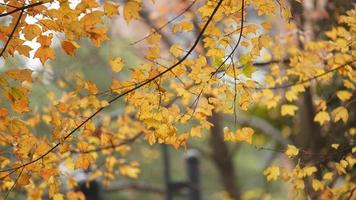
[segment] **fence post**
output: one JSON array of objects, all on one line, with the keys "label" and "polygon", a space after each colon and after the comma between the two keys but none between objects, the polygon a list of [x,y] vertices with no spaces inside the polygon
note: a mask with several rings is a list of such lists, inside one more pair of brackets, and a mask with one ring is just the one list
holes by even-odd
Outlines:
[{"label": "fence post", "polygon": [[189,190],[189,195],[188,195],[190,200],[199,200],[201,199],[200,186],[199,164],[199,153],[197,150],[193,149],[189,150],[188,150],[185,156],[187,165],[188,180]]},{"label": "fence post", "polygon": [[165,187],[166,185],[165,192],[165,200],[172,200],[172,192],[173,192],[171,187],[170,172],[170,165],[169,150],[167,146],[168,145],[162,144],[163,160],[164,175]]}]

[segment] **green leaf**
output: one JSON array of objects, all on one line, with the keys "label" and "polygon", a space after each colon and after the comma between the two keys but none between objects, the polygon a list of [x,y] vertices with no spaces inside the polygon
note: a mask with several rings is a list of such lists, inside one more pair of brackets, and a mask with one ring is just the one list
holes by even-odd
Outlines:
[{"label": "green leaf", "polygon": [[244,65],[251,62],[251,58],[250,54],[244,54],[246,55],[242,55],[240,58],[240,62],[243,66]]},{"label": "green leaf", "polygon": [[246,77],[251,78],[252,74],[256,71],[255,67],[250,63],[247,63],[244,67],[242,71],[242,72]]}]

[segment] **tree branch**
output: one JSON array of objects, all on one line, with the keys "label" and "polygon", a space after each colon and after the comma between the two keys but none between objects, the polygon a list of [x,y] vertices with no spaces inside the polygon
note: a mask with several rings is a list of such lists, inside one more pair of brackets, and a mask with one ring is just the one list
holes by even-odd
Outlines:
[{"label": "tree branch", "polygon": [[[188,58],[188,57],[194,50],[207,28],[210,23],[217,12],[223,1],[224,0],[220,0],[217,4],[212,13],[206,22],[202,30],[189,50],[182,58],[168,68],[162,72],[151,78],[141,83],[133,88],[126,91],[118,95],[109,101],[109,105],[105,107],[101,107],[86,119],[70,132],[63,138],[63,141],[67,139],[94,117],[103,110],[111,105],[116,101],[122,97],[141,88],[154,81],[165,74],[172,70],[178,66],[184,61]],[[40,160],[41,160],[61,145],[60,141],[51,148],[46,152],[37,158],[33,160],[19,166],[0,170],[0,172],[7,172],[19,169],[25,167],[34,163]]]},{"label": "tree branch", "polygon": [[41,2],[37,2],[32,4],[26,5],[22,7],[16,8],[14,10],[4,13],[0,14],[0,18],[3,17],[10,15],[21,10],[22,11],[23,11],[29,8],[41,5],[47,2],[39,1]]},{"label": "tree branch", "polygon": [[1,49],[0,57],[2,57],[4,53],[12,38],[13,37],[16,30],[20,22],[22,17],[25,10],[26,9],[22,9],[18,18],[16,22],[12,31],[8,37],[8,38],[2,50]]},{"label": "tree branch", "polygon": [[107,146],[99,147],[98,148],[85,151],[82,151],[72,150],[71,153],[76,154],[86,154],[90,153],[97,152],[105,150],[114,149],[120,146],[126,145],[129,144],[133,142],[141,136],[144,134],[142,133],[138,133],[138,134],[117,144],[112,144]]}]

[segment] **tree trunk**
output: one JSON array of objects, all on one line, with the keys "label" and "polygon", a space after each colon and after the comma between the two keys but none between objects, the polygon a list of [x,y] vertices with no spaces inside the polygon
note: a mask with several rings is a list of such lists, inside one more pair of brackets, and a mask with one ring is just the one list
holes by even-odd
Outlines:
[{"label": "tree trunk", "polygon": [[210,144],[212,151],[212,157],[220,175],[220,178],[226,192],[228,192],[231,198],[235,200],[240,199],[240,194],[237,188],[236,177],[234,166],[233,162],[232,157],[226,144],[224,141],[223,134],[221,124],[221,118],[220,114],[214,112],[212,116],[208,120],[214,125],[211,129]]}]

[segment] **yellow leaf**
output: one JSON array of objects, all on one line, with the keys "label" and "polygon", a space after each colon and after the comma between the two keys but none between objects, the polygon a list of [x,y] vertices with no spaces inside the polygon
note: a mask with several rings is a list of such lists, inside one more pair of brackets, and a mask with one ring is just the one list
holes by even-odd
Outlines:
[{"label": "yellow leaf", "polygon": [[341,101],[345,101],[349,100],[352,96],[352,95],[349,91],[343,90],[342,91],[338,91],[336,95],[337,95],[337,96]]},{"label": "yellow leaf", "polygon": [[184,21],[176,23],[173,27],[173,33],[187,31],[191,31],[193,28],[193,26],[191,22],[187,21]]},{"label": "yellow leaf", "polygon": [[330,117],[328,113],[325,111],[322,111],[318,112],[314,118],[314,122],[319,122],[320,125],[323,125],[325,122],[330,121]]},{"label": "yellow leaf", "polygon": [[231,130],[227,127],[224,127],[223,130],[224,136],[224,140],[227,141],[233,141],[234,137],[234,135]]},{"label": "yellow leaf", "polygon": [[76,49],[80,47],[81,46],[74,41],[72,41],[64,40],[62,43],[62,47],[65,52],[69,55],[73,56]]},{"label": "yellow leaf", "polygon": [[286,105],[282,105],[281,110],[281,115],[284,116],[288,115],[293,116],[295,115],[295,111],[298,110],[298,107],[294,105],[290,104],[284,104]]},{"label": "yellow leaf", "polygon": [[5,74],[11,78],[15,80],[23,82],[24,81],[32,82],[32,70],[28,69],[12,69],[5,72]]},{"label": "yellow leaf", "polygon": [[179,44],[175,44],[171,46],[169,51],[176,57],[178,57],[182,55],[183,53],[183,49]]},{"label": "yellow leaf", "polygon": [[333,176],[333,173],[332,172],[328,172],[324,174],[323,177],[324,180],[332,180]]},{"label": "yellow leaf", "polygon": [[160,55],[160,50],[159,46],[153,46],[148,48],[148,52],[146,56],[145,57],[151,60],[157,59]]},{"label": "yellow leaf", "polygon": [[285,95],[287,100],[290,101],[297,100],[298,96],[297,97],[298,93],[306,91],[305,90],[305,88],[301,85],[296,85],[292,87],[291,88],[289,91],[287,91]]},{"label": "yellow leaf", "polygon": [[77,168],[81,168],[85,170],[88,169],[92,162],[93,164],[94,160],[94,159],[92,155],[88,154],[81,154],[76,161],[75,166]]},{"label": "yellow leaf", "polygon": [[339,175],[346,174],[346,168],[348,164],[347,161],[343,160],[342,159],[339,163],[335,163],[335,166],[337,171]]},{"label": "yellow leaf", "polygon": [[110,66],[111,64],[112,71],[117,72],[121,71],[124,65],[124,63],[122,59],[123,58],[118,57],[117,58],[111,59],[109,62]]},{"label": "yellow leaf", "polygon": [[337,150],[339,148],[339,144],[332,144],[331,147]]},{"label": "yellow leaf", "polygon": [[317,168],[314,166],[308,166],[303,168],[303,172],[304,176],[310,176],[317,171]]},{"label": "yellow leaf", "polygon": [[242,141],[243,141],[249,144],[252,144],[252,135],[254,134],[254,130],[252,128],[248,127],[243,127],[242,129],[238,129],[236,132],[235,140],[239,142]]},{"label": "yellow leaf", "polygon": [[161,39],[161,35],[154,30],[152,30],[152,32],[147,39],[147,43],[151,45],[154,45],[159,43]]},{"label": "yellow leaf", "polygon": [[[81,153],[77,160],[76,159],[75,167],[77,168],[81,168],[85,170],[89,168],[90,164],[94,162],[94,160],[93,156],[89,153]],[[84,152],[88,151],[88,149],[89,145],[85,142],[83,141],[79,141],[77,145],[78,149],[80,152]]]},{"label": "yellow leaf", "polygon": [[325,186],[322,182],[316,179],[313,179],[312,182],[312,186],[315,191],[323,190]]},{"label": "yellow leaf", "polygon": [[140,17],[139,12],[142,8],[140,3],[134,0],[130,0],[125,4],[124,9],[124,18],[127,23],[134,19],[139,19]]},{"label": "yellow leaf", "polygon": [[285,152],[286,155],[290,158],[297,156],[299,153],[299,149],[297,148],[293,145],[289,145],[288,144],[287,149]]},{"label": "yellow leaf", "polygon": [[104,6],[104,13],[105,15],[110,17],[115,15],[119,14],[118,11],[118,5],[113,2],[109,1],[105,1]]},{"label": "yellow leaf", "polygon": [[268,167],[268,168],[264,170],[263,175],[265,175],[267,179],[267,181],[273,181],[278,179],[276,178],[278,178],[280,174],[280,170],[279,167],[275,166],[272,166]]},{"label": "yellow leaf", "polygon": [[349,118],[349,113],[348,113],[346,108],[342,106],[340,106],[336,108],[331,112],[333,113],[331,113],[334,118],[334,122],[336,122],[340,120],[341,119],[345,124]]},{"label": "yellow leaf", "polygon": [[131,178],[138,178],[138,174],[139,174],[141,170],[140,169],[137,162],[133,162],[128,165],[124,165],[119,167],[119,170],[122,175],[127,176]]}]

